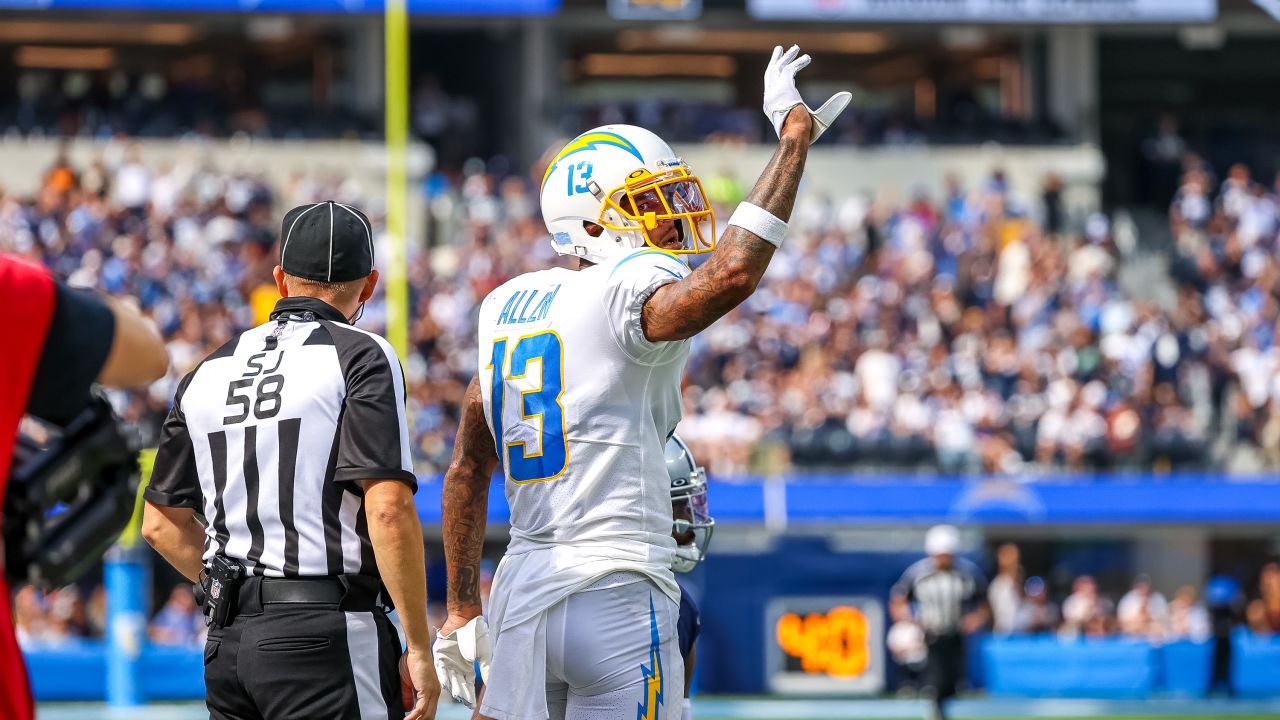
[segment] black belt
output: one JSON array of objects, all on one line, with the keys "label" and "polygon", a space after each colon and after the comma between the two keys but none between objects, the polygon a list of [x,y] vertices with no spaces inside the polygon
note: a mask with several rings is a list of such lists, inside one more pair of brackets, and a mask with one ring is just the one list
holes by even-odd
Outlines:
[{"label": "black belt", "polygon": [[286,603],[303,603],[340,604],[347,591],[336,578],[301,579],[279,578],[262,578],[261,583],[261,604]]},{"label": "black belt", "polygon": [[336,577],[290,578],[249,577],[242,582],[238,595],[237,614],[255,614],[262,611],[266,605],[300,604],[332,605],[343,611],[358,612],[370,612],[377,608],[390,609],[392,605],[380,581],[372,577],[356,575],[345,575]]}]

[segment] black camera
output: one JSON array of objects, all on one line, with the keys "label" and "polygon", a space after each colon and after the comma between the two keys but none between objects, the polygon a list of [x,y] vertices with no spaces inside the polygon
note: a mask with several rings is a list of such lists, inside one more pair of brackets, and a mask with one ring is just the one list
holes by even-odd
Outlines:
[{"label": "black camera", "polygon": [[4,505],[5,574],[11,584],[31,583],[43,588],[59,587],[72,583],[92,567],[126,527],[134,511],[139,481],[138,442],[128,433],[106,399],[96,394],[85,409],[63,429],[53,428],[48,439],[42,442],[28,434],[20,433],[16,443]]}]

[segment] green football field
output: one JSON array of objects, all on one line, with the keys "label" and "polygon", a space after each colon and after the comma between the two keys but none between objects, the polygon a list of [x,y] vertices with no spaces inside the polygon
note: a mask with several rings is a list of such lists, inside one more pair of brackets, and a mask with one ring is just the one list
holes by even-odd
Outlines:
[{"label": "green football field", "polygon": [[[1065,717],[1054,715],[1053,720],[1086,720],[1104,716],[1108,720],[1276,720],[1276,715],[1094,715],[1074,717]],[[750,715],[752,720],[829,720],[829,716],[817,717],[773,717]],[[695,715],[695,720],[741,720],[743,716],[713,716]],[[896,720],[900,717],[866,717],[862,715],[850,715],[850,720]],[[1043,716],[1009,717],[1001,720],[1039,720]],[[955,720],[968,719],[969,715],[957,715]]]},{"label": "green football field", "polygon": [[[208,716],[202,707],[156,707],[137,715],[109,710],[105,706],[56,703],[56,705],[42,706],[36,720],[68,720],[74,717],[79,720],[122,720],[126,717],[144,717],[148,720],[201,720]],[[744,707],[744,711],[731,715],[694,713],[694,720],[831,720],[835,717],[846,717],[850,720],[900,720],[904,717],[921,717],[917,715],[892,714],[883,716],[863,715],[856,704],[850,706],[848,715],[825,714],[808,717],[786,714],[770,715],[767,701],[753,707]],[[1040,720],[1044,717],[1052,717],[1056,720],[1093,720],[1103,716],[1108,720],[1276,720],[1276,714],[1244,715],[1227,714],[1185,715],[1111,715],[1101,711],[1101,714],[1072,716],[1054,715],[1001,716],[1001,720]],[[470,716],[449,708],[438,715],[438,720],[457,720]],[[979,716],[957,711],[953,720],[968,720]]]},{"label": "green football field", "polygon": [[[1277,715],[1113,715],[1101,714],[1072,716],[1052,715],[1054,720],[1095,720],[1102,716],[1107,720],[1276,720]],[[103,707],[77,705],[73,715],[69,713],[69,706],[43,707],[36,720],[64,720],[74,716],[81,720],[121,720],[129,715],[107,710]],[[831,720],[834,715],[823,715],[811,717],[799,717],[792,715],[772,715],[755,713],[736,715],[701,715],[694,713],[695,720]],[[191,707],[168,715],[164,712],[148,712],[143,716],[150,720],[188,720],[203,719],[208,715]],[[896,715],[879,717],[860,714],[854,706],[846,717],[851,720],[901,720],[904,715]],[[1042,720],[1044,715],[1029,715],[1022,717],[1002,717],[1002,720]],[[442,712],[437,718],[441,720],[453,720],[461,716],[453,712]],[[954,720],[967,720],[975,716],[955,714]]]},{"label": "green football field", "polygon": [[[1194,700],[1165,699],[1149,701],[1061,700],[1046,699],[974,698],[956,701],[950,706],[949,717],[953,720],[1082,720],[1100,718],[1111,720],[1277,720],[1280,716],[1280,700]],[[694,702],[694,720],[918,720],[924,717],[925,704],[917,700],[900,699],[846,700],[740,698],[701,698]],[[140,708],[112,709],[101,703],[52,703],[39,705],[38,720],[205,720],[209,716],[201,702],[151,704]],[[441,706],[436,720],[469,720],[470,712],[464,707],[446,703]]]}]

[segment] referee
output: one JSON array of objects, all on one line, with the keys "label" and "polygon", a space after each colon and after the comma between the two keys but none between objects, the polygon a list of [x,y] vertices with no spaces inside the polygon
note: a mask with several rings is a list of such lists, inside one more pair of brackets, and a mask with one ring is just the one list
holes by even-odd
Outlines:
[{"label": "referee", "polygon": [[924,678],[926,690],[930,696],[930,717],[934,720],[945,718],[944,703],[955,694],[964,667],[965,651],[964,636],[980,629],[988,621],[989,611],[986,602],[986,579],[976,565],[956,556],[960,544],[959,531],[951,525],[940,525],[929,529],[924,540],[927,557],[911,565],[892,588],[890,608],[895,622],[917,622],[925,632],[928,656]]},{"label": "referee", "polygon": [[[439,688],[431,658],[426,609],[422,533],[412,497],[417,485],[410,460],[403,375],[399,359],[386,340],[350,325],[377,284],[369,222],[360,210],[332,201],[293,208],[284,218],[275,281],[282,297],[267,323],[244,332],[210,355],[181,381],[163,431],[146,500],[143,535],[168,562],[203,588],[210,630],[205,651],[206,700],[213,720],[393,719],[434,717]],[[409,646],[402,661],[397,633],[385,612],[395,603]]]}]

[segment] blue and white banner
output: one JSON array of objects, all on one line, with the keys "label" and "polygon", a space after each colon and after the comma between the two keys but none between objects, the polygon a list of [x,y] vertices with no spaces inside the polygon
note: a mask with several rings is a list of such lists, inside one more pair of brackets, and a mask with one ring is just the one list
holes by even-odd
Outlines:
[{"label": "blue and white banner", "polygon": [[[193,12],[242,13],[380,13],[384,11],[385,0],[0,0],[0,8],[24,9]],[[538,16],[555,14],[560,8],[562,0],[406,0],[410,14],[473,16]]]},{"label": "blue and white banner", "polygon": [[1217,0],[748,0],[748,11],[754,17],[764,19],[871,21],[888,22],[979,22],[1002,23],[1171,23],[1212,21],[1218,16]]},{"label": "blue and white banner", "polygon": [[608,11],[613,17],[624,20],[658,21],[681,20],[694,20],[701,16],[702,0],[608,0]]}]

